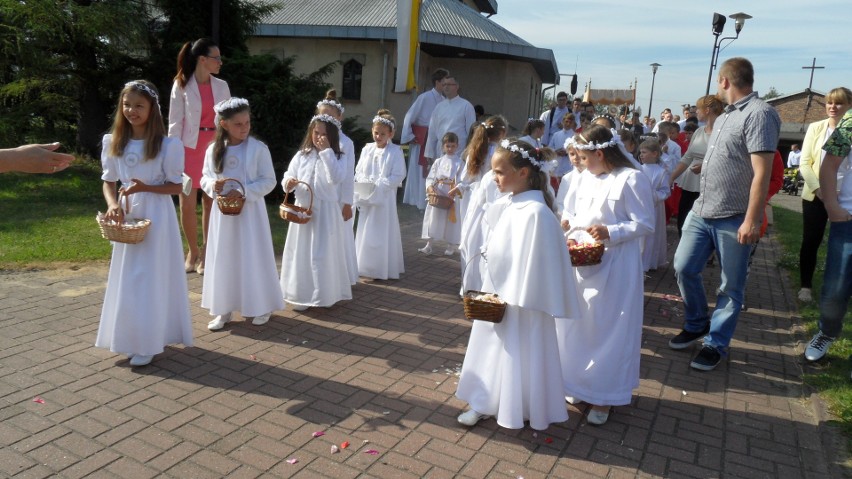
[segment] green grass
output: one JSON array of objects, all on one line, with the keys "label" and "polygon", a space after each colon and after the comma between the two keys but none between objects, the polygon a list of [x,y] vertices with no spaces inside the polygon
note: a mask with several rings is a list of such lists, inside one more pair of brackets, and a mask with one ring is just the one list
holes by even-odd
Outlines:
[{"label": "green grass", "polygon": [[[19,269],[49,267],[62,263],[81,263],[95,261],[108,261],[111,253],[111,243],[101,237],[94,218],[97,212],[106,210],[103,198],[100,165],[93,161],[77,161],[73,166],[62,172],[52,175],[0,174],[0,269]],[[282,251],[288,223],[278,218],[278,204],[267,204],[276,255]],[[200,205],[198,211],[200,225]]]},{"label": "green grass", "polygon": [[[807,385],[815,389],[827,404],[832,414],[838,417],[838,423],[847,438],[847,446],[852,452],[852,381],[849,376],[852,369],[852,328],[848,327],[852,315],[848,314],[843,320],[847,326],[839,339],[832,345],[826,358],[811,367],[805,367],[804,381]],[[801,244],[802,228],[802,214],[774,206],[774,231],[783,246],[783,254],[779,265],[789,271],[794,291],[798,291],[800,286],[798,260],[798,255]],[[818,330],[819,309],[818,300],[824,274],[826,237],[818,253],[817,269],[814,276],[813,295],[816,301],[809,303],[800,303],[799,310],[808,334],[806,341]]]}]

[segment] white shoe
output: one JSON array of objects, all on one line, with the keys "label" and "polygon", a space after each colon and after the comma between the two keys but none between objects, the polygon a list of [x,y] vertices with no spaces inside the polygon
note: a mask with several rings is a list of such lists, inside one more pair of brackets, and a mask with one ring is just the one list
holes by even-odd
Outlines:
[{"label": "white shoe", "polygon": [[152,355],[147,356],[145,355],[134,355],[129,362],[131,366],[144,366],[150,364],[154,356]]},{"label": "white shoe", "polygon": [[219,315],[208,323],[208,330],[213,331],[217,331],[222,329],[225,325],[227,323],[231,320],[231,313],[228,313],[224,315]]},{"label": "white shoe", "polygon": [[455,252],[456,251],[452,248],[449,248],[445,250],[444,254],[447,256],[452,256]]},{"label": "white shoe", "polygon": [[271,312],[260,316],[257,316],[252,319],[252,324],[255,325],[262,325],[266,324],[269,320],[272,313]]},{"label": "white shoe", "polygon": [[457,420],[461,424],[467,426],[472,426],[476,425],[479,421],[488,417],[487,415],[481,414],[472,409],[471,409],[458,416]]},{"label": "white shoe", "polygon": [[424,247],[417,250],[427,255],[428,255],[432,254],[433,250],[432,250],[431,246],[428,245]]},{"label": "white shoe", "polygon": [[302,311],[306,310],[311,306],[305,305],[299,305],[291,303],[288,303],[293,311]]},{"label": "white shoe", "polygon": [[571,396],[565,396],[565,400],[568,404],[575,405],[580,403],[583,402],[583,401]]},{"label": "white shoe", "polygon": [[812,292],[810,288],[801,288],[798,293],[798,297],[799,301],[804,302],[809,302],[813,301],[812,294]]},{"label": "white shoe", "polygon": [[591,408],[587,416],[587,423],[594,425],[602,425],[606,423],[610,414],[611,407],[605,411],[601,411]]}]

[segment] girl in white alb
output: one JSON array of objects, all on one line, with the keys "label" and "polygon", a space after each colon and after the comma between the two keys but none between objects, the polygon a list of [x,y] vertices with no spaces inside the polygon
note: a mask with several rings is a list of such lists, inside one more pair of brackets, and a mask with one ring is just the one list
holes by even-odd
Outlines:
[{"label": "girl in white alb", "polygon": [[114,243],[104,301],[95,345],[128,356],[131,366],[148,365],[155,355],[163,352],[165,345],[181,343],[188,347],[193,345],[193,339],[186,278],[182,265],[183,253],[177,218],[171,196],[181,193],[184,151],[180,140],[166,137],[155,87],[146,80],[128,82],[121,91],[112,129],[103,139],[102,166],[103,193],[107,204],[106,220],[124,221],[123,201],[116,200],[117,182],[121,181],[120,191],[130,205],[130,217],[150,219],[151,223],[144,240],[136,244]]},{"label": "girl in white alb", "polygon": [[644,291],[644,278],[640,248],[641,238],[652,233],[654,228],[653,195],[648,177],[634,167],[623,151],[620,138],[615,131],[599,125],[593,125],[575,137],[574,146],[586,168],[567,197],[563,214],[572,230],[578,228],[597,242],[603,242],[606,248],[600,264],[574,267],[578,293],[585,304],[581,315],[556,320],[566,400],[571,403],[584,401],[592,405],[587,418],[589,424],[603,425],[609,417],[610,407],[629,404],[633,389],[638,387]]},{"label": "girl in white alb", "polygon": [[486,213],[494,227],[483,252],[486,261],[482,276],[482,291],[497,294],[507,305],[501,323],[474,320],[459,380],[456,396],[469,404],[470,409],[457,418],[462,425],[472,426],[485,417],[494,416],[500,426],[513,429],[523,428],[526,420],[533,429],[541,430],[568,419],[561,386],[561,370],[554,317],[580,316],[580,302],[577,297],[569,257],[558,221],[552,209],[552,197],[547,190],[548,172],[557,165],[547,157],[553,152],[534,150],[527,143],[505,141],[492,158],[492,173],[500,191],[509,194],[490,207]]},{"label": "girl in white alb", "polygon": [[290,223],[283,252],[280,285],[284,299],[294,310],[299,311],[315,306],[328,307],[340,301],[352,298],[344,245],[346,230],[340,208],[340,188],[347,174],[345,160],[341,159],[338,120],[328,115],[317,115],[312,118],[305,138],[300,149],[290,162],[281,183],[286,193],[294,192],[297,206],[308,208],[311,203],[311,189],[313,193],[312,214],[305,224]]},{"label": "girl in white alb", "polygon": [[655,213],[655,225],[653,233],[644,237],[644,242],[642,255],[644,271],[655,270],[668,264],[667,257],[667,245],[665,207],[664,202],[671,194],[671,187],[669,183],[669,173],[660,163],[662,153],[660,143],[655,139],[648,139],[641,143],[639,148],[642,165],[642,170],[647,176],[650,181],[654,196],[653,201],[653,206]]},{"label": "girl in white alb", "polygon": [[[268,147],[250,135],[250,108],[247,99],[233,98],[216,104],[217,128],[215,141],[207,148],[200,187],[215,200],[220,196],[246,196],[239,215],[224,215],[215,204],[211,216],[207,253],[207,266],[204,278],[201,305],[216,317],[208,323],[208,330],[217,331],[232,319],[232,312],[238,311],[255,325],[263,325],[268,321],[272,313],[285,307],[279,288],[269,220],[264,198],[275,187],[276,179],[271,157]],[[237,183],[231,180],[238,180],[242,185],[242,193]]]},{"label": "girl in white alb", "polygon": [[[432,240],[444,241],[448,244],[444,255],[452,255],[457,249],[460,239],[461,224],[458,201],[453,201],[451,206],[446,209],[436,207],[427,204],[422,227],[422,238],[427,240],[426,246],[418,250],[426,254],[432,254]],[[444,155],[435,160],[426,179],[426,186],[427,194],[430,190],[442,196],[449,196],[449,191],[458,183],[461,166],[461,162],[456,153],[458,146],[458,136],[452,132],[447,132],[442,139],[442,144]]]},{"label": "girl in white alb", "polygon": [[402,243],[396,204],[396,193],[406,174],[406,167],[403,153],[400,147],[391,142],[396,122],[388,110],[380,110],[373,119],[372,134],[375,142],[367,145],[363,148],[355,172],[355,183],[372,184],[372,191],[368,193],[355,191],[355,203],[359,211],[356,229],[356,251],[359,275],[367,280],[380,279],[397,279],[404,271]]}]

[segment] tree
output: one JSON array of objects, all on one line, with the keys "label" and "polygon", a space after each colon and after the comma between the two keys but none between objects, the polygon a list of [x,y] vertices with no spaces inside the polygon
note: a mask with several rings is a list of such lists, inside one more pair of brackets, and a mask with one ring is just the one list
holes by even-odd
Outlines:
[{"label": "tree", "polygon": [[775,98],[783,96],[783,93],[778,92],[774,86],[771,86],[768,91],[765,95],[761,96],[761,99],[765,100],[769,100]]}]

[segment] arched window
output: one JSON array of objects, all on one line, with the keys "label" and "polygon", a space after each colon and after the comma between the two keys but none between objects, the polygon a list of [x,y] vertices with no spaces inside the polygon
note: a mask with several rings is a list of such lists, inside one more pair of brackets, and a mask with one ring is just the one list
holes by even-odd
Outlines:
[{"label": "arched window", "polygon": [[343,68],[342,95],[342,99],[353,100],[360,100],[361,94],[362,64],[354,59],[350,59],[344,63]]}]

